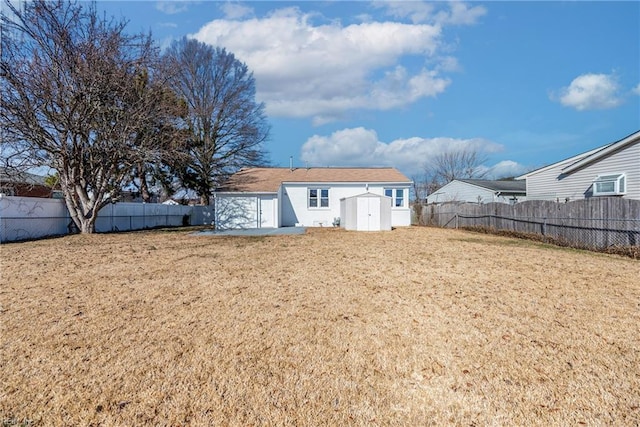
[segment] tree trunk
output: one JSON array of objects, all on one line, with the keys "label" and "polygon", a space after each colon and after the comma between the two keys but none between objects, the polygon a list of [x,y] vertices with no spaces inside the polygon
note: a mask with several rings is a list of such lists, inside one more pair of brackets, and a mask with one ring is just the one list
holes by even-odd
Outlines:
[{"label": "tree trunk", "polygon": [[92,208],[86,207],[77,194],[65,194],[65,204],[73,222],[80,233],[85,234],[91,234],[95,232],[95,223],[97,219],[97,205]]},{"label": "tree trunk", "polygon": [[84,234],[91,234],[95,232],[95,221],[93,221],[85,219],[85,220],[81,222],[81,233]]},{"label": "tree trunk", "polygon": [[205,193],[200,195],[200,202],[201,204],[206,206],[210,204],[210,199],[209,194]]},{"label": "tree trunk", "polygon": [[141,197],[144,203],[151,203],[151,195],[149,191],[149,188],[146,175],[146,171],[144,167],[144,164],[140,163],[137,167],[139,184],[139,188]]}]

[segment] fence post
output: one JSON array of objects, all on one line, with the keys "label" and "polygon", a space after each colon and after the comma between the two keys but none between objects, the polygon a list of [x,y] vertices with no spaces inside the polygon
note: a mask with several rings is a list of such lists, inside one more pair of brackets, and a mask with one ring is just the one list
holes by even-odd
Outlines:
[{"label": "fence post", "polygon": [[455,218],[455,228],[458,229],[459,227],[459,217],[457,212],[456,211]]},{"label": "fence post", "polygon": [[546,235],[547,217],[543,217],[542,232],[542,236],[546,236]]}]

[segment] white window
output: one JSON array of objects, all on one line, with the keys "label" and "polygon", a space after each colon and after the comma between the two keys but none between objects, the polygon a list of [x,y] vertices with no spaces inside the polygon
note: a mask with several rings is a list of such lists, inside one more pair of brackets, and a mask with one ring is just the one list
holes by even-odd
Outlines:
[{"label": "white window", "polygon": [[312,188],[314,189],[309,189],[308,194],[308,206],[312,208],[329,208],[329,189],[324,188]]},{"label": "white window", "polygon": [[383,191],[385,191],[385,196],[392,198],[392,207],[405,207],[405,189],[394,189],[388,188]]},{"label": "white window", "polygon": [[606,175],[598,175],[593,182],[593,195],[596,196],[618,195],[625,194],[626,190],[626,180],[625,174],[610,174]]}]

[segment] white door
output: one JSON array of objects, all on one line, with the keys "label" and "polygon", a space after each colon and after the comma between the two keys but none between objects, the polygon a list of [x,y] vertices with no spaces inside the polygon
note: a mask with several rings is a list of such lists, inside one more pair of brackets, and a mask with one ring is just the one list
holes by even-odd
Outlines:
[{"label": "white door", "polygon": [[369,203],[369,212],[368,219],[369,217],[368,227],[368,231],[380,231],[380,225],[381,221],[380,212],[380,199],[377,197],[368,197]]},{"label": "white door", "polygon": [[357,225],[356,229],[359,231],[380,231],[380,199],[377,197],[361,197],[357,199]]},{"label": "white door", "polygon": [[277,227],[276,220],[276,206],[277,208],[276,199],[272,196],[259,196],[259,213],[260,223],[259,227],[273,228]]}]

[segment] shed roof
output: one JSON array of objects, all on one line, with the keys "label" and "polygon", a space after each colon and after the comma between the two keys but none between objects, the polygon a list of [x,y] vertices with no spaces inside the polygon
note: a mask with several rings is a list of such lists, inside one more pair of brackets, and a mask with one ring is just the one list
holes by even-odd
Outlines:
[{"label": "shed roof", "polygon": [[489,190],[498,191],[504,193],[522,193],[526,192],[526,182],[523,180],[492,180],[470,179],[459,179],[459,181],[470,184],[489,189]]},{"label": "shed roof", "polygon": [[243,169],[231,177],[218,191],[239,192],[277,192],[282,183],[404,183],[408,184],[412,181],[394,168],[350,168],[328,167],[326,168],[257,168]]}]

